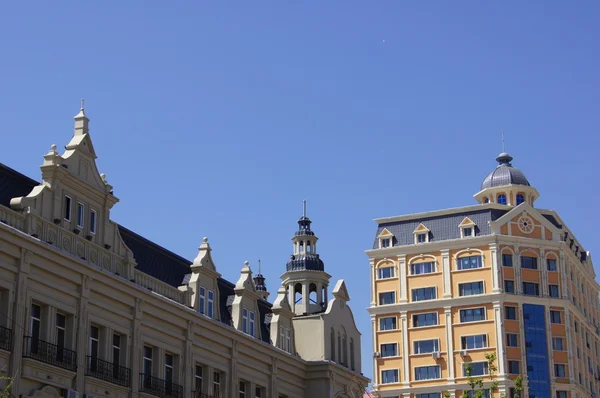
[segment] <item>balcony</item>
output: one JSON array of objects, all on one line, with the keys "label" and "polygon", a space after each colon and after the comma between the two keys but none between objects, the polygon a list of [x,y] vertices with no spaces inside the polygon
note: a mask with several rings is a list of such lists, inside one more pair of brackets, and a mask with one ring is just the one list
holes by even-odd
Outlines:
[{"label": "balcony", "polygon": [[24,351],[23,358],[30,358],[55,366],[72,371],[76,371],[77,363],[76,356],[76,352],[39,339],[28,336],[24,336]]},{"label": "balcony", "polygon": [[12,349],[12,333],[11,329],[6,328],[0,326],[0,349],[11,351]]},{"label": "balcony", "polygon": [[162,398],[183,398],[183,387],[174,383],[164,380],[145,374],[141,373],[140,376],[140,392],[146,393]]},{"label": "balcony", "polygon": [[196,398],[214,398],[213,395],[206,394],[201,392],[193,391],[192,394],[193,397]]},{"label": "balcony", "polygon": [[117,365],[91,356],[86,357],[87,362],[86,371],[86,375],[118,385],[126,387],[130,387],[131,373],[129,368]]}]

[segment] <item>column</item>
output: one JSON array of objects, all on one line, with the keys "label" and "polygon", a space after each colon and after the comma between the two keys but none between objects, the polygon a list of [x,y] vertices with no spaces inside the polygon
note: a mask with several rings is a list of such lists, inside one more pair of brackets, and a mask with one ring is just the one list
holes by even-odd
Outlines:
[{"label": "column", "polygon": [[452,324],[452,308],[449,306],[445,306],[444,309],[445,315],[446,335],[447,355],[448,359],[447,359],[449,375],[448,380],[449,383],[454,383],[455,379],[454,349],[453,333]]},{"label": "column", "polygon": [[492,243],[489,245],[490,249],[490,253],[492,269],[492,293],[498,293],[502,291],[499,281],[500,279],[500,269],[498,265],[499,261],[498,260],[498,248],[497,243]]},{"label": "column", "polygon": [[402,345],[403,349],[402,354],[403,361],[403,365],[402,384],[407,388],[410,384],[410,371],[409,356],[410,352],[409,349],[408,332],[407,311],[400,311],[401,319]]},{"label": "column", "polygon": [[13,383],[12,390],[14,395],[19,396],[20,392],[21,367],[23,347],[23,331],[22,326],[25,327],[30,323],[26,321],[26,316],[29,312],[27,302],[27,294],[28,276],[30,269],[31,252],[21,247],[20,258],[17,277],[14,304],[12,312],[12,322],[11,326],[13,333],[13,351],[10,360],[10,374],[15,376]]},{"label": "column", "polygon": [[494,316],[496,331],[497,360],[498,374],[501,375],[507,374],[505,368],[506,364],[505,335],[503,325],[503,318],[502,314],[503,306],[500,301],[493,302]]},{"label": "column", "polygon": [[408,303],[407,280],[407,272],[406,259],[406,255],[398,255],[399,281],[399,290],[400,296],[399,303]]},{"label": "column", "polygon": [[277,358],[273,357],[271,361],[271,371],[269,377],[269,386],[267,386],[267,394],[266,392],[267,397],[276,397],[278,393],[277,389],[277,385],[278,365]]},{"label": "column", "polygon": [[561,250],[560,258],[560,262],[557,266],[560,272],[561,278],[561,287],[562,295],[563,299],[569,300],[570,299],[568,294],[567,281],[566,262],[565,257],[562,253],[562,251]]},{"label": "column", "polygon": [[143,306],[144,302],[140,299],[136,297],[135,306],[133,310],[132,330],[131,361],[131,369],[132,379],[131,377],[132,385],[131,384],[132,392],[132,397],[138,396],[140,380],[140,371],[141,353],[143,348],[142,343],[141,326],[141,322],[143,315]]},{"label": "column", "polygon": [[88,323],[88,304],[90,293],[90,278],[86,275],[82,275],[81,288],[80,294],[77,327],[76,347],[77,357],[77,363],[80,365],[77,367],[76,386],[76,391],[83,393],[85,388],[85,371],[87,366],[86,355],[88,351],[87,339]]},{"label": "column", "polygon": [[519,320],[520,330],[520,337],[521,359],[521,371],[524,376],[524,380],[523,382],[525,386],[527,380],[526,373],[527,366],[526,349],[525,327],[523,311],[523,307],[520,303],[517,307],[517,319]]},{"label": "column", "polygon": [[[371,314],[372,340],[372,349],[374,353],[378,352],[377,345],[377,329],[376,316]],[[373,384],[378,386],[380,375],[379,368],[377,362],[377,358],[373,357]]]},{"label": "column", "polygon": [[309,287],[309,282],[306,281],[302,283],[302,302],[304,306],[304,312],[308,313],[310,308],[309,301],[309,291],[308,293]]},{"label": "column", "polygon": [[322,284],[321,282],[317,282],[316,285],[316,297],[317,301],[316,305],[322,306],[321,305],[321,303],[325,303],[324,296],[323,298]]},{"label": "column", "polygon": [[576,350],[573,343],[573,331],[571,326],[572,322],[572,316],[569,310],[566,308],[564,309],[565,319],[566,333],[568,356],[569,378],[573,384],[577,384],[574,366],[574,362],[576,357]]},{"label": "column", "polygon": [[183,358],[183,368],[182,375],[183,373],[184,398],[188,398],[191,397],[191,393],[195,388],[193,375],[194,371],[193,353],[194,326],[193,322],[188,320],[187,325],[185,345],[184,349]]},{"label": "column", "polygon": [[238,346],[237,348],[238,343],[236,340],[232,340],[230,367],[229,390],[232,395],[239,390],[237,389],[238,383],[237,371],[238,351]]},{"label": "column", "polygon": [[520,253],[517,245],[516,244],[513,248],[514,253],[513,258],[513,263],[515,286],[515,291],[518,295],[522,294],[521,272],[520,261]]},{"label": "column", "polygon": [[547,267],[544,261],[544,249],[540,248],[540,254],[539,261],[540,259],[538,266],[541,272],[542,296],[543,297],[548,297],[549,295],[548,282]]},{"label": "column", "polygon": [[443,298],[451,298],[452,296],[451,281],[451,277],[450,258],[448,249],[441,250],[442,260],[442,268],[443,288],[444,292],[443,293]]},{"label": "column", "polygon": [[370,266],[371,284],[370,283],[371,291],[371,306],[375,306],[376,304],[376,291],[375,287],[376,273],[374,263],[374,259],[370,259],[369,262],[370,262]]},{"label": "column", "polygon": [[287,288],[288,300],[289,304],[290,303],[291,310],[294,314],[295,312],[295,305],[296,307],[295,298],[295,283],[288,282]]}]

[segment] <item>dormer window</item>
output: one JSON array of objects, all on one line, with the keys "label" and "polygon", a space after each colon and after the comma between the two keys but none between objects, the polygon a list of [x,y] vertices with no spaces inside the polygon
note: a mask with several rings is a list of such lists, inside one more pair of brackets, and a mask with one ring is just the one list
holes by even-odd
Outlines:
[{"label": "dormer window", "polygon": [[417,244],[426,243],[430,242],[430,230],[422,223],[421,222],[413,232],[414,238],[414,243]]},{"label": "dormer window", "polygon": [[465,217],[461,223],[459,225],[460,232],[461,238],[475,237],[475,224],[469,217]]},{"label": "dormer window", "polygon": [[421,233],[417,234],[417,242],[419,243],[423,243],[427,242],[427,234],[425,233]]},{"label": "dormer window", "polygon": [[393,244],[393,237],[394,235],[386,228],[384,228],[378,236],[379,244],[379,248],[388,248],[392,246]]},{"label": "dormer window", "polygon": [[505,194],[499,194],[497,197],[497,203],[499,204],[506,205],[507,203],[507,199]]}]

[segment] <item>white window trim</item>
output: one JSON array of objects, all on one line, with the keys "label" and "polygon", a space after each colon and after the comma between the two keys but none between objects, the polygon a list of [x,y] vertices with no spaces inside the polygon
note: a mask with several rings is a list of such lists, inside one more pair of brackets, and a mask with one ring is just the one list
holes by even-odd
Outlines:
[{"label": "white window trim", "polygon": [[[412,315],[411,322],[411,328],[416,328],[433,327],[444,326],[440,324],[440,317],[438,312],[432,311],[428,311],[430,312],[422,312],[410,314]],[[434,325],[414,326],[414,316],[422,315],[426,315],[429,314],[436,314],[437,319],[437,323]]]},{"label": "white window trim", "polygon": [[[414,369],[414,377],[415,375],[414,381],[436,380],[440,380],[442,377],[441,370],[441,366],[439,365],[423,365],[421,366],[416,366],[412,369]],[[429,368],[430,367],[438,367],[439,369],[439,377],[437,378],[427,379],[423,379],[417,380],[416,375],[416,373],[417,369],[421,368],[425,368],[425,367]]]},{"label": "white window trim", "polygon": [[[426,302],[437,300],[438,300],[437,287],[437,286],[433,285],[435,286],[423,286],[412,288],[410,291],[410,295],[411,303]],[[414,301],[412,300],[413,294],[412,294],[414,290],[423,289],[428,289],[430,288],[434,288],[435,290],[435,298],[427,300],[418,300]]]},{"label": "white window trim", "polygon": [[[439,338],[427,338],[429,339],[424,339],[412,340],[412,351],[413,351],[412,355],[421,355],[430,354],[433,352],[440,352],[441,350],[441,342]],[[423,342],[424,341],[437,341],[437,347],[438,349],[434,351],[425,353],[419,353],[415,352],[415,343]]]},{"label": "white window trim", "polygon": [[[454,271],[452,272],[472,271],[474,270],[486,268],[485,260],[485,256],[483,251],[479,249],[468,248],[457,252],[454,256],[454,261],[456,265]],[[481,267],[477,268],[459,269],[459,261],[461,258],[470,257],[476,256],[478,254],[474,254],[466,255],[461,257],[461,254],[466,253],[474,253],[472,252],[479,253],[481,260]]]},{"label": "white window trim", "polygon": [[[387,249],[393,247],[393,241],[394,235],[386,228],[384,228],[377,238],[378,238],[378,248],[381,249]],[[383,240],[385,239],[389,239],[389,246],[385,247],[383,245]]]},{"label": "white window trim", "polygon": [[[479,296],[487,294],[486,291],[486,287],[485,280],[477,280],[475,281],[468,281],[462,282],[457,284],[457,288],[459,295],[456,297],[464,297]],[[483,289],[483,293],[470,295],[468,296],[460,296],[460,286],[465,284],[476,283],[480,283],[478,282],[482,282]]]},{"label": "white window trim", "polygon": [[206,301],[207,297],[206,292],[207,289],[201,286],[199,290],[199,305],[200,313],[204,315],[206,315]]},{"label": "white window trim", "polygon": [[[415,245],[419,244],[428,243],[430,242],[430,229],[423,224],[421,222],[413,232],[414,238],[414,243]],[[425,242],[419,242],[418,240],[418,236],[422,234],[425,234]]]},{"label": "white window trim", "polygon": [[[408,273],[410,276],[414,276],[429,275],[438,272],[438,264],[437,259],[435,256],[431,255],[421,254],[410,259],[407,266],[408,266]],[[412,265],[416,264],[425,263],[429,263],[427,262],[432,262],[434,265],[434,271],[430,273],[422,274],[413,274],[412,271]],[[431,259],[431,261],[425,261],[428,259]],[[421,260],[426,260],[424,261]]]},{"label": "white window trim", "polygon": [[[378,331],[382,332],[395,331],[399,330],[398,325],[398,317],[397,315],[393,315],[391,316],[383,316],[379,318],[378,329]],[[387,319],[390,318],[394,318],[396,321],[396,328],[394,329],[381,329],[381,320],[383,319]]]},{"label": "white window trim", "polygon": [[[489,334],[485,333],[476,333],[474,334],[470,334],[460,335],[460,350],[474,350],[489,349],[490,347]],[[486,342],[485,340],[486,345],[485,347],[473,348],[463,348],[462,345],[463,341],[462,340],[463,337],[473,337],[476,336],[485,336]],[[486,362],[484,361],[477,361],[480,362]]]},{"label": "white window trim", "polygon": [[[89,229],[90,235],[95,235],[97,230],[98,218],[98,213],[95,209],[91,208],[90,211],[90,231]],[[91,214],[93,213],[94,215],[93,219],[94,221],[92,224],[92,218]],[[93,225],[93,230],[92,228]]]},{"label": "white window trim", "polygon": [[[400,383],[400,369],[398,368],[391,368],[389,369],[381,369],[379,375],[381,379],[381,383],[379,384],[384,385],[395,384]],[[386,371],[393,371],[396,370],[397,372],[397,377],[398,375],[397,381],[392,382],[388,383],[384,383],[383,380],[383,372]]]},{"label": "white window trim", "polygon": [[[213,291],[211,290],[206,289],[207,294],[206,295],[206,304],[207,306],[206,315],[214,319],[214,313],[215,309],[214,306],[214,302],[215,296]],[[210,297],[212,293],[212,300]],[[212,314],[209,314],[209,308],[210,309],[210,313]]]},{"label": "white window trim", "polygon": [[[488,364],[487,373],[485,373],[481,375],[473,375],[473,377],[489,376],[489,363],[486,361],[472,361],[474,362],[469,362],[470,365],[475,364],[481,363]],[[467,363],[463,363],[462,369],[463,371],[463,377],[466,377],[465,367],[463,366]],[[507,361],[507,369],[508,367],[508,359]],[[508,369],[507,370],[508,372]]]},{"label": "white window trim", "polygon": [[248,334],[254,337],[255,337],[256,330],[256,316],[254,311],[249,311],[249,327]]},{"label": "white window trim", "polygon": [[[387,264],[383,266],[378,266],[377,269],[376,276],[376,280],[386,280],[390,279],[397,278],[396,271],[396,267],[394,264],[390,265],[387,265]],[[379,271],[380,269],[384,269],[386,268],[391,268],[392,270],[392,276],[383,278],[382,279],[379,275]]]},{"label": "white window trim", "polygon": [[[458,313],[459,317],[459,322],[456,324],[463,324],[479,322],[487,321],[488,320],[487,315],[487,308],[484,306],[475,306],[477,307],[460,308]],[[466,310],[472,310],[476,309],[484,309],[485,320],[466,322],[460,322],[460,315],[461,311]]]},{"label": "white window trim", "polygon": [[[85,206],[83,203],[79,202],[77,204],[77,218],[76,223],[78,228],[82,230],[84,230],[83,229],[85,225]],[[80,208],[81,210],[81,218],[80,215]]]},{"label": "white window trim", "polygon": [[249,320],[249,312],[247,308],[243,308],[242,313],[242,332],[248,334],[249,326],[248,322]]},{"label": "white window trim", "polygon": [[[378,294],[377,298],[378,302],[378,305],[390,305],[397,304],[397,297],[396,292],[395,290],[391,290],[389,291],[379,291]],[[383,293],[394,293],[394,302],[390,304],[381,304],[380,301],[380,295]]]},{"label": "white window trim", "polygon": [[[459,224],[460,234],[461,239],[466,238],[471,238],[475,237],[475,229],[476,225],[469,217],[465,217],[461,223]],[[464,233],[465,228],[471,228],[471,235],[467,236]]]},{"label": "white window trim", "polygon": [[[398,343],[396,342],[389,342],[387,343],[380,343],[379,347],[379,351],[381,355],[381,358],[394,358],[399,356],[399,350]],[[390,344],[395,345],[396,347],[395,351],[395,355],[387,356],[384,357],[382,354],[383,351],[382,348],[383,345],[388,345]]]}]

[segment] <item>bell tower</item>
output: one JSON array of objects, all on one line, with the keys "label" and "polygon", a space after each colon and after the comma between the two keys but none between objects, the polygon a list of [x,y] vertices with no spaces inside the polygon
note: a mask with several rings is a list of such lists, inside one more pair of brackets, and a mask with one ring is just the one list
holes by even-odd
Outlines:
[{"label": "bell tower", "polygon": [[327,292],[330,276],[324,270],[324,264],[317,252],[317,242],[318,238],[311,229],[311,221],[306,215],[306,201],[303,201],[303,215],[298,221],[298,229],[292,238],[293,246],[293,253],[286,265],[286,271],[281,277],[288,296],[291,309],[296,315],[307,315],[322,312],[327,308]]}]

